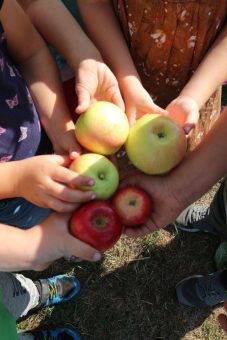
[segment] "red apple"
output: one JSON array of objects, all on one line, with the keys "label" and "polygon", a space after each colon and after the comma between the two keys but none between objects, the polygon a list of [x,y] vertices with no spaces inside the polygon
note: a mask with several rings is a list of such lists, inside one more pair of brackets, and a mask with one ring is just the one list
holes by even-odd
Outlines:
[{"label": "red apple", "polygon": [[80,240],[90,245],[100,251],[105,251],[113,246],[117,242],[121,235],[123,228],[122,223],[110,203],[105,202],[97,200],[90,202],[86,203],[73,214],[70,221],[70,230],[71,234]]},{"label": "red apple", "polygon": [[125,187],[118,190],[113,197],[112,202],[114,208],[116,212],[120,218],[123,224],[127,226],[137,226],[145,223],[149,216],[152,208],[152,201],[149,195],[143,190],[139,188],[134,186]]}]

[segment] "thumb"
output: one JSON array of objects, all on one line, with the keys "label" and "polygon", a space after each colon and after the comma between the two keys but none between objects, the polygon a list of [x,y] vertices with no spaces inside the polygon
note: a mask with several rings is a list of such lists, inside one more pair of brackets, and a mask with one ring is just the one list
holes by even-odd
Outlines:
[{"label": "thumb", "polygon": [[53,154],[55,155],[51,155],[52,161],[59,165],[67,167],[70,164],[71,160],[69,156],[70,155],[61,155]]},{"label": "thumb", "polygon": [[76,113],[79,114],[80,114],[86,111],[90,105],[91,100],[91,96],[88,89],[83,86],[84,85],[78,85],[77,83],[76,88],[76,92],[78,100],[78,104],[75,110]]},{"label": "thumb", "polygon": [[196,110],[194,110],[190,112],[186,118],[184,123],[183,126],[182,126],[186,134],[190,134],[188,133],[194,128],[197,123],[199,119],[199,112]]},{"label": "thumb", "polygon": [[65,254],[65,256],[70,258],[72,256],[78,257],[86,260],[89,261],[95,262],[100,260],[101,258],[101,254],[99,251],[79,240],[70,234],[68,232],[65,238],[65,243],[67,246],[67,254]]},{"label": "thumb", "polygon": [[119,90],[115,90],[117,91],[113,94],[112,99],[112,103],[113,103],[122,109],[122,111],[126,112],[125,111],[125,105]]},{"label": "thumb", "polygon": [[168,115],[168,111],[162,108],[155,104],[154,104],[153,108],[153,112],[151,113],[155,113],[167,116]]}]

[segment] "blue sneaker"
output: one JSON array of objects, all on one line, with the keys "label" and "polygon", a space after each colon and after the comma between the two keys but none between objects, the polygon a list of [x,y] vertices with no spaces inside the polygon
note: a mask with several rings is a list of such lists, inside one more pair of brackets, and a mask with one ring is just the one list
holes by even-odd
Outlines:
[{"label": "blue sneaker", "polygon": [[65,302],[70,300],[80,293],[80,285],[79,281],[76,277],[63,274],[64,275],[58,275],[50,278],[37,280],[35,283],[39,292],[40,298],[39,304],[35,308],[45,307],[60,303]]},{"label": "blue sneaker", "polygon": [[29,334],[33,335],[34,339],[37,340],[80,340],[80,334],[73,329],[67,328],[58,328],[54,329],[50,329],[32,332],[27,333],[23,333],[23,335]]}]

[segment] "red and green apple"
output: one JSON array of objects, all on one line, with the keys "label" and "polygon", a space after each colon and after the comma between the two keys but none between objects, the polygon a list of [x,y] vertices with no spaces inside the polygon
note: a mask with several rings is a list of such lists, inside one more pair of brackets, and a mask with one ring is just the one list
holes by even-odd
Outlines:
[{"label": "red and green apple", "polygon": [[108,155],[116,153],[125,142],[127,138],[129,130],[129,125],[128,120],[126,115],[119,107],[112,103],[104,101],[98,101],[91,104],[87,111],[80,115],[76,122],[75,127],[75,134],[78,141],[84,148],[88,150],[99,154]]},{"label": "red and green apple", "polygon": [[145,223],[149,216],[151,212],[152,206],[152,201],[150,196],[145,191],[138,187],[134,186],[129,186],[118,189],[114,195],[112,201],[113,206],[120,219],[125,226],[137,226]]},{"label": "red and green apple", "polygon": [[82,207],[75,211],[71,218],[69,227],[71,234],[80,240],[90,245],[96,249],[103,252],[111,248],[119,239],[122,233],[123,227],[122,223],[110,203],[96,200],[84,204]]}]

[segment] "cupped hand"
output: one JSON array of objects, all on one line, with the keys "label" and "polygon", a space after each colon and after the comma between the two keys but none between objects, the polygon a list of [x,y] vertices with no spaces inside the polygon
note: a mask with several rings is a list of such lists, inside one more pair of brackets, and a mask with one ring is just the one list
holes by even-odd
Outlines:
[{"label": "cupped hand", "polygon": [[72,236],[69,232],[69,222],[71,214],[53,213],[40,224],[26,231],[29,244],[33,245],[29,252],[27,261],[28,261],[30,269],[40,271],[45,269],[56,260],[63,258],[69,258],[72,256],[87,260],[88,261],[99,261],[102,255],[95,249]]},{"label": "cupped hand", "polygon": [[78,105],[75,110],[78,115],[85,112],[92,102],[97,101],[108,101],[113,103],[120,107],[124,112],[124,104],[116,78],[106,64],[101,61],[88,59],[81,62],[77,70],[76,79],[75,89],[78,99]]},{"label": "cupped hand", "polygon": [[163,176],[150,176],[142,174],[134,171],[130,174],[128,174],[128,178],[123,180],[121,186],[135,185],[146,191],[150,196],[152,200],[152,209],[148,221],[143,225],[136,227],[125,227],[124,233],[129,236],[134,237],[143,236],[153,232],[158,229],[163,228],[172,223],[179,214],[183,209],[180,203],[174,195],[174,185],[169,181],[167,177]]},{"label": "cupped hand", "polygon": [[52,144],[54,152],[59,155],[69,155],[70,159],[72,160],[79,156],[82,152],[81,147],[77,141],[75,135],[75,125],[72,119],[70,118],[63,123],[62,121],[62,124],[50,123],[48,129],[48,134]]},{"label": "cupped hand", "polygon": [[81,203],[95,198],[95,194],[91,191],[81,191],[70,188],[70,184],[91,186],[92,191],[93,180],[89,177],[79,175],[67,168],[70,162],[69,157],[57,155],[43,155],[33,157],[16,162],[14,166],[17,166],[17,175],[15,189],[17,196],[23,197],[29,201],[41,207],[50,208],[59,212],[69,212],[74,210]]},{"label": "cupped hand", "polygon": [[168,115],[181,126],[184,130],[186,134],[189,134],[193,128],[194,128],[197,123],[199,119],[199,112],[197,104],[194,99],[190,98],[192,97],[180,95],[169,104],[166,108],[167,112],[168,110]]},{"label": "cupped hand", "polygon": [[150,113],[155,113],[160,114],[167,115],[167,111],[156,105],[149,94],[142,85],[140,81],[134,77],[130,77],[124,81],[124,86],[122,86],[122,94],[124,99],[125,105],[125,111],[127,115],[130,125],[134,124],[136,120],[145,114]]}]

